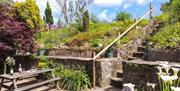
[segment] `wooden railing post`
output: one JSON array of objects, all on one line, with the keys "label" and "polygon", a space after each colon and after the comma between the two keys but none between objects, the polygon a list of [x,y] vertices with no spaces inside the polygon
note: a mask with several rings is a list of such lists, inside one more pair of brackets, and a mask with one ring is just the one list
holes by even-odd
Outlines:
[{"label": "wooden railing post", "polygon": [[95,64],[96,60],[93,60],[93,87],[95,90],[96,84],[96,62]]}]

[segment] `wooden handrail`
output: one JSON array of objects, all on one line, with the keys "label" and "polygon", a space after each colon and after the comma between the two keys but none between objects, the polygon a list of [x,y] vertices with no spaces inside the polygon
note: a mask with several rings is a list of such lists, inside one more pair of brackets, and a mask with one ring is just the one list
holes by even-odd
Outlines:
[{"label": "wooden handrail", "polygon": [[93,60],[97,59],[102,53],[103,53],[116,42],[124,36],[133,28],[140,22],[141,22],[142,18],[143,19],[148,15],[149,15],[150,12],[152,12],[152,9],[143,16],[135,23],[124,32],[119,36],[112,42],[101,51],[95,56],[94,55]]},{"label": "wooden handrail", "polygon": [[124,32],[119,36],[112,42],[101,51],[95,56],[94,55],[92,62],[93,60],[93,87],[95,90],[96,80],[96,66],[95,68],[96,64],[96,59],[110,47],[120,39],[124,36],[133,28],[140,22],[143,20],[141,19],[143,19],[151,13],[153,9],[150,9],[152,10],[148,10],[150,11],[148,12],[137,21],[130,27]]}]

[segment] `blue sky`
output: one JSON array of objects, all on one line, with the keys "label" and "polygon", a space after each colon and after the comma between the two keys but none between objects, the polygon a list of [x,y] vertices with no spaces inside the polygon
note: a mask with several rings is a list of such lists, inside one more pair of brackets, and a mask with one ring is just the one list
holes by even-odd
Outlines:
[{"label": "blue sky", "polygon": [[[92,4],[88,5],[87,9],[91,12],[90,13],[96,16],[101,20],[112,21],[115,17],[117,13],[118,12],[123,11],[128,12],[132,14],[134,18],[138,18],[144,15],[149,9],[149,4],[150,0],[94,0],[94,2]],[[59,17],[59,13],[57,7],[55,7],[56,5],[56,1],[54,0],[36,0],[36,2],[40,9],[41,15],[42,16],[44,15],[44,11],[46,6],[46,2],[49,1],[52,9],[53,15],[54,18],[57,23]],[[170,0],[152,0],[153,4],[153,5],[155,8],[153,12],[153,15],[158,15],[162,12],[160,10],[161,4],[162,4]],[[22,0],[15,0],[18,1],[24,1]]]}]

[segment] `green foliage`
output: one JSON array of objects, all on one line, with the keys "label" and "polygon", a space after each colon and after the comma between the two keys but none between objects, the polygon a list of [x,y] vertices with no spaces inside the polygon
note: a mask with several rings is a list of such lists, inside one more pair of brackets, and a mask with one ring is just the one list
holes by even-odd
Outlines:
[{"label": "green foliage", "polygon": [[154,17],[154,19],[160,22],[167,22],[168,16],[167,14],[163,13],[161,15],[157,16]]},{"label": "green foliage", "polygon": [[132,19],[132,15],[129,13],[123,12],[121,12],[117,14],[115,21],[120,21],[131,20]]},{"label": "green foliage", "polygon": [[[89,31],[85,32],[78,32],[79,30],[75,27],[70,26],[69,28],[63,29],[59,29],[46,32],[41,32],[36,35],[36,39],[37,43],[43,44],[45,45],[45,49],[53,48],[53,47],[57,48],[58,47],[62,44],[66,44],[69,46],[83,46],[87,43],[93,47],[97,47],[100,43],[101,44],[104,46],[105,46],[112,42],[118,35],[118,33],[121,33],[125,31],[128,27],[134,23],[134,21],[130,20],[125,20],[124,22],[120,21],[111,23],[101,23],[103,22],[96,23],[90,22],[89,27]],[[137,37],[141,36],[141,32],[138,30],[132,30],[132,32],[128,33],[121,41],[122,45],[124,43],[126,43],[134,38],[139,38]],[[145,25],[145,23],[144,23],[140,25]]]},{"label": "green foliage", "polygon": [[44,44],[44,48],[47,49],[55,47],[58,47],[62,44],[60,43],[64,43],[67,39],[67,38],[72,36],[74,34],[74,30],[66,29],[58,29],[54,30],[45,32],[40,32],[36,33],[35,38],[36,42],[39,44]]},{"label": "green foliage", "polygon": [[37,5],[36,4],[35,0],[26,0],[26,2],[24,2],[18,3],[18,1],[15,5],[17,8],[17,17],[19,21],[25,22],[28,27],[33,30],[36,30],[41,28],[43,24],[43,22],[41,18],[39,9]]},{"label": "green foliage", "polygon": [[39,59],[38,68],[42,68],[40,69],[47,68],[53,68],[54,67],[53,62],[54,61],[50,59],[45,56],[39,56],[38,59]]},{"label": "green foliage", "polygon": [[96,23],[100,22],[100,21],[95,15],[91,14],[90,19],[90,20],[92,23]]},{"label": "green foliage", "polygon": [[13,3],[15,1],[11,0],[0,0],[0,3]]},{"label": "green foliage", "polygon": [[[112,41],[112,39],[117,37],[118,33],[121,33],[129,27],[127,26],[130,26],[133,22],[134,21],[123,22],[119,21],[121,22],[105,23],[99,23],[95,24],[91,23],[90,26],[90,31],[86,32],[80,33],[67,39],[66,43],[74,46],[80,46],[84,44],[82,43],[88,42],[92,45],[96,44],[94,45],[97,46],[97,42],[96,42],[98,39],[99,43],[101,39],[102,44],[106,44],[104,45],[108,44],[107,40],[108,41],[110,42],[109,38],[111,39]],[[106,37],[110,37],[108,38]]]},{"label": "green foliage", "polygon": [[50,30],[51,28],[51,26],[54,22],[52,14],[51,8],[49,4],[49,2],[47,2],[47,5],[45,11],[45,21],[49,26]]},{"label": "green foliage", "polygon": [[89,29],[89,14],[87,9],[83,15],[83,31],[88,31]]},{"label": "green foliage", "polygon": [[83,91],[88,89],[89,86],[90,88],[90,81],[88,76],[84,70],[85,69],[79,68],[79,70],[74,70],[65,68],[63,65],[59,65],[56,69],[55,71],[55,75],[59,76],[61,78],[61,82],[60,84],[61,88],[65,89],[69,91]]},{"label": "green foliage", "polygon": [[180,28],[180,23],[176,23],[176,24],[165,26],[165,27],[161,29],[161,31],[157,33],[157,34],[152,37],[149,38],[150,41],[154,43],[155,48],[163,49],[168,48],[173,48],[180,47],[180,30],[179,32]]},{"label": "green foliage", "polygon": [[[38,67],[41,68],[53,68],[56,70],[54,71],[56,76],[61,78],[61,80],[59,81],[61,81],[59,85],[60,85],[62,89],[65,89],[69,91],[83,91],[88,89],[91,85],[90,86],[90,81],[88,76],[85,71],[84,68],[78,67],[76,70],[70,69],[65,68],[63,65],[53,63],[53,60],[44,56],[40,56],[39,58],[39,62]],[[49,75],[48,74],[44,74],[45,77],[49,77]]]},{"label": "green foliage", "polygon": [[149,21],[150,20],[144,19],[137,25],[140,26],[144,27],[144,26],[148,25]]},{"label": "green foliage", "polygon": [[170,1],[166,3],[163,5],[162,4],[162,8],[161,8],[164,13],[168,15],[168,20],[171,24],[172,23],[180,21],[180,15],[179,17],[180,13],[180,0],[170,0]]}]

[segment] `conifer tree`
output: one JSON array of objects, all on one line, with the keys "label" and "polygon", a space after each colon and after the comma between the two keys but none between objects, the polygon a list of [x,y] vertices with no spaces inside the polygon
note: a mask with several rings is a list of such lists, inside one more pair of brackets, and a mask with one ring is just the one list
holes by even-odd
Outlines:
[{"label": "conifer tree", "polygon": [[89,27],[89,15],[88,10],[86,10],[83,15],[83,31],[88,31]]},{"label": "conifer tree", "polygon": [[45,21],[47,25],[48,23],[49,29],[51,29],[52,25],[54,22],[52,14],[52,12],[49,2],[47,2],[47,5],[45,11]]}]

